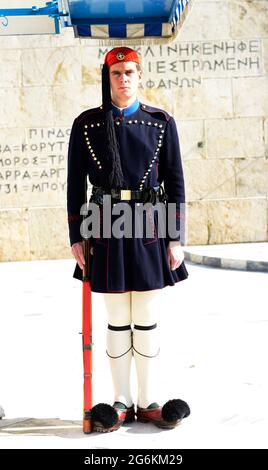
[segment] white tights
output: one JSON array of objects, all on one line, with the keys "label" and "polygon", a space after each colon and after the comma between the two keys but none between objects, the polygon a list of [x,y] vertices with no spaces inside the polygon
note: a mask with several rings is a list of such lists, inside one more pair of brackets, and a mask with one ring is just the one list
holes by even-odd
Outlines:
[{"label": "white tights", "polygon": [[114,400],[124,403],[128,407],[132,405],[133,401],[130,388],[130,377],[132,356],[134,356],[137,375],[138,387],[138,406],[145,408],[156,401],[156,395],[159,385],[157,380],[158,376],[159,358],[159,337],[157,323],[160,308],[159,297],[162,290],[158,290],[144,291],[140,292],[134,291],[123,293],[103,294],[108,314],[107,347],[107,353],[110,359],[110,364],[115,393]]}]

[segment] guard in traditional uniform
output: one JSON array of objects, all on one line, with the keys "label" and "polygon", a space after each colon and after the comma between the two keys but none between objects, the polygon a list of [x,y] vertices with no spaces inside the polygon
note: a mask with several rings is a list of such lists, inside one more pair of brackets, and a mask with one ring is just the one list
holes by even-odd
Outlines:
[{"label": "guard in traditional uniform", "polygon": [[[134,421],[151,422],[164,429],[172,429],[191,412],[185,400],[171,399],[162,407],[157,403],[159,355],[159,342],[157,322],[163,312],[159,311],[159,298],[166,293],[163,289],[187,278],[188,274],[184,264],[179,231],[183,214],[182,208],[185,200],[183,174],[178,136],[175,121],[167,112],[140,102],[136,95],[142,72],[140,58],[134,50],[126,47],[117,47],[106,54],[102,72],[102,106],[85,111],[74,120],[69,143],[67,200],[70,241],[73,254],[78,262],[73,277],[82,280],[82,269],[84,264],[83,239],[86,226],[81,209],[85,201],[85,182],[88,178],[92,186],[91,203],[97,204],[100,211],[100,233],[96,236],[90,236],[90,282],[92,291],[103,293],[108,314],[107,347],[114,387],[114,406],[102,403],[94,406],[92,410],[93,429],[100,432],[116,431],[123,423]],[[133,232],[135,207],[146,203],[163,205],[167,208],[165,222],[170,220],[168,206],[174,205],[173,215],[176,234],[170,234],[167,223],[165,236],[159,236],[159,212],[152,210],[149,216],[150,235],[146,233],[146,210],[142,214],[143,228],[139,238]],[[114,211],[119,203],[126,205],[131,209],[132,235],[120,237],[103,233],[105,213],[104,201],[108,197],[111,202],[111,224],[119,217]],[[137,372],[138,390],[136,410],[130,387],[130,373],[133,356]]]}]

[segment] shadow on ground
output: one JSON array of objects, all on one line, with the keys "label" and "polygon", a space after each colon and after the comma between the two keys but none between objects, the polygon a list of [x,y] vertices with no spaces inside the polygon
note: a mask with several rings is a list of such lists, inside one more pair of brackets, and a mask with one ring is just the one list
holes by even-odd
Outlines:
[{"label": "shadow on ground", "polygon": [[[100,433],[93,432],[90,434],[84,434],[82,428],[82,421],[62,420],[58,418],[48,418],[44,419],[28,418],[16,418],[12,419],[4,419],[0,420],[0,436],[16,435],[41,436],[55,436],[65,438],[86,438],[92,436],[100,435]],[[141,423],[129,423],[123,427],[127,433],[132,433],[134,434],[142,432],[146,434],[152,434],[160,432],[162,431],[153,425],[144,425]]]}]

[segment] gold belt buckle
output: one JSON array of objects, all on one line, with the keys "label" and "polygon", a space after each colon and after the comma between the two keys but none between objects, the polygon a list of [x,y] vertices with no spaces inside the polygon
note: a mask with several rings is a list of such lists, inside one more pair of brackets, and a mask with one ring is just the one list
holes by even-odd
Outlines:
[{"label": "gold belt buckle", "polygon": [[131,200],[131,190],[120,190],[120,196],[121,200]]}]

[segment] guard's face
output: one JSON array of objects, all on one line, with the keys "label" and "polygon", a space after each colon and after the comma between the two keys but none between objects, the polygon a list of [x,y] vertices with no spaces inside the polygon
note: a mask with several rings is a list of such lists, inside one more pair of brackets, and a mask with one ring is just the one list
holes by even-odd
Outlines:
[{"label": "guard's face", "polygon": [[115,104],[119,103],[123,101],[127,101],[131,99],[136,97],[139,83],[141,80],[141,71],[138,71],[135,62],[123,62],[114,64],[110,67],[109,72],[111,88],[111,93],[112,99]]}]

